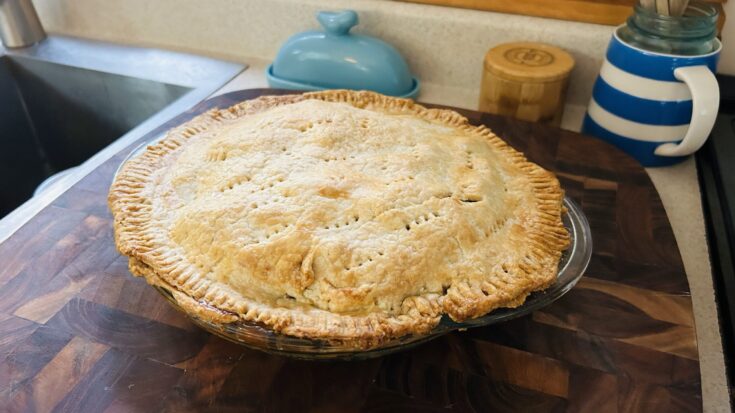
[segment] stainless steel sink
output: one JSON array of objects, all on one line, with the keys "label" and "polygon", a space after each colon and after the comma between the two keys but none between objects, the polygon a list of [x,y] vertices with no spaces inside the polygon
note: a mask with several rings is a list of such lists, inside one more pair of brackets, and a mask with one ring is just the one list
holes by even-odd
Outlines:
[{"label": "stainless steel sink", "polygon": [[142,122],[191,90],[186,87],[47,62],[19,57],[5,56],[0,59],[0,130],[0,195],[0,215],[5,215],[31,197],[36,187],[49,175],[77,166]]},{"label": "stainless steel sink", "polygon": [[[246,68],[242,65],[186,54],[153,49],[130,47],[57,36],[49,38],[29,48],[0,50],[0,217],[10,213],[0,221],[0,241],[26,218],[105,160],[155,127],[204,99]],[[73,167],[78,167],[49,189],[31,200],[34,189],[49,176]],[[24,202],[24,207],[10,214]]]}]

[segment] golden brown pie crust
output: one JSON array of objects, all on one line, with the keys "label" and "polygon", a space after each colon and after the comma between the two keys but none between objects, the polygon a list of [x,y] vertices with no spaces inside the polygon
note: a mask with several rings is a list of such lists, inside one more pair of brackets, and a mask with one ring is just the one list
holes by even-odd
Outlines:
[{"label": "golden brown pie crust", "polygon": [[259,323],[285,335],[334,341],[364,349],[407,334],[423,334],[435,327],[444,313],[456,321],[479,317],[499,307],[516,307],[530,294],[554,282],[561,253],[569,244],[569,236],[561,221],[563,192],[553,174],[532,163],[483,126],[473,126],[455,111],[426,108],[409,100],[388,97],[374,93],[337,90],[284,96],[267,96],[206,113],[169,132],[166,137],[123,165],[109,192],[117,249],[130,258],[130,272],[170,291],[185,310],[205,320],[224,324],[241,320]]}]

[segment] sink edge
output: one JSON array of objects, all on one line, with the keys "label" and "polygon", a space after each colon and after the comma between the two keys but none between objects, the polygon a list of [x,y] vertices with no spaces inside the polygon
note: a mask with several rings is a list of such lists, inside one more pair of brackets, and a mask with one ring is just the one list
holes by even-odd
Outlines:
[{"label": "sink edge", "polygon": [[[25,202],[0,220],[0,243],[2,243],[44,208],[104,162],[157,127],[200,102],[206,99],[248,67],[244,64],[230,62],[189,54],[158,49],[143,48],[57,36],[52,36],[44,42],[24,49],[4,49],[0,45],[0,55],[18,56],[87,69],[190,87],[192,90],[133,128],[78,166],[74,172],[63,178],[45,191]],[[194,62],[194,68],[186,73],[175,76],[166,76],[164,71]],[[113,64],[115,53],[125,53],[127,64]],[[131,64],[138,58],[150,59],[144,66]],[[94,52],[101,52],[100,59],[95,60]]]}]

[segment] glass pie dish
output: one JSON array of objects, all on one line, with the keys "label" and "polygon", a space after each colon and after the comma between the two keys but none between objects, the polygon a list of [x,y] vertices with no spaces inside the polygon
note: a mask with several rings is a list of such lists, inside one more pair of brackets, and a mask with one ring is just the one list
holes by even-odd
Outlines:
[{"label": "glass pie dish", "polygon": [[[523,316],[549,305],[571,290],[585,272],[592,253],[592,241],[590,228],[586,218],[578,205],[566,196],[563,202],[567,212],[563,215],[563,223],[570,234],[570,247],[562,254],[556,281],[545,290],[530,294],[522,305],[515,308],[499,308],[481,317],[461,322],[455,322],[445,315],[437,326],[427,334],[417,335],[408,335],[384,343],[378,347],[365,350],[321,340],[294,337],[277,333],[255,322],[240,321],[232,323],[216,323],[202,319],[183,310],[172,293],[165,288],[158,286],[153,287],[176,308],[188,315],[194,323],[211,333],[238,344],[270,353],[303,359],[366,359],[404,350],[453,331],[490,325]],[[152,142],[147,142],[132,151],[121,165],[144,150]]]}]

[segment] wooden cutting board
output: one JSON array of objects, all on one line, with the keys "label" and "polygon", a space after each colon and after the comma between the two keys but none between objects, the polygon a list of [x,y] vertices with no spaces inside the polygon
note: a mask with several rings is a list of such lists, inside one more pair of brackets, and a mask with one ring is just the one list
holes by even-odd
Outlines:
[{"label": "wooden cutting board", "polygon": [[[106,197],[113,174],[133,145],[107,161],[42,211],[0,247],[0,410],[89,412],[118,411],[416,411],[570,411],[593,412],[631,411],[666,412],[702,410],[699,364],[689,288],[678,249],[661,201],[645,172],[632,158],[596,139],[571,132],[460,109],[474,124],[485,124],[534,161],[558,174],[566,191],[587,213],[594,237],[594,253],[587,274],[573,290],[556,303],[536,313],[504,324],[452,333],[411,350],[381,358],[356,362],[311,362],[292,360],[247,349],[202,332],[142,280],[129,275],[126,260],[115,251]],[[235,92],[208,100],[149,134],[148,139],[206,110],[277,91],[260,89]]]}]

